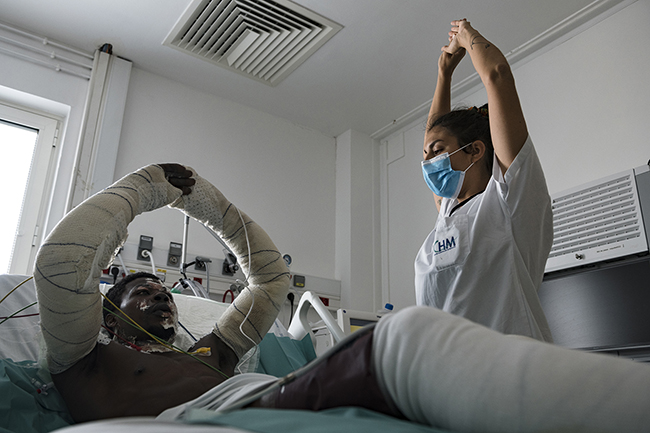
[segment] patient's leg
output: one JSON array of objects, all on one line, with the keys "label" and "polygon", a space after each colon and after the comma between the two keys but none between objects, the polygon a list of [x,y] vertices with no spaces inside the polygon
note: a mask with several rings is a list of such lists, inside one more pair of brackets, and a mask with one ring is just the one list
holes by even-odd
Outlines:
[{"label": "patient's leg", "polygon": [[380,390],[372,364],[372,351],[373,333],[371,327],[355,332],[353,340],[339,343],[326,359],[319,358],[305,368],[294,373],[298,377],[274,393],[263,397],[255,406],[283,409],[294,409],[318,411],[336,407],[347,406],[361,407],[400,418],[404,418]]},{"label": "patient's leg", "polygon": [[650,366],[608,356],[574,351],[521,337],[505,336],[464,319],[429,307],[413,307],[383,318],[376,327],[373,345],[373,357],[380,385],[404,415],[418,422],[458,432],[546,432],[550,431],[593,432],[645,432],[650,424],[650,413],[647,402],[650,385]]}]

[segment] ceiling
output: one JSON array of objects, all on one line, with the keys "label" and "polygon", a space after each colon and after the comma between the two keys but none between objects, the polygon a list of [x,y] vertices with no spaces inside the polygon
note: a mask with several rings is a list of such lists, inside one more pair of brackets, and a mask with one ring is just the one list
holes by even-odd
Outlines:
[{"label": "ceiling", "polygon": [[[446,43],[451,20],[464,17],[505,53],[515,50],[594,2],[589,0],[299,0],[295,2],[342,25],[343,29],[278,85],[272,87],[162,45],[164,39],[192,0],[56,0],[0,0],[0,20],[29,31],[89,52],[106,43],[112,44],[114,53],[133,62],[134,67],[166,77],[201,91],[264,111],[330,136],[336,136],[350,129],[372,135],[419,107],[426,107],[433,94],[440,47]],[[459,67],[454,78],[457,82],[473,74],[471,63],[466,58]]]}]

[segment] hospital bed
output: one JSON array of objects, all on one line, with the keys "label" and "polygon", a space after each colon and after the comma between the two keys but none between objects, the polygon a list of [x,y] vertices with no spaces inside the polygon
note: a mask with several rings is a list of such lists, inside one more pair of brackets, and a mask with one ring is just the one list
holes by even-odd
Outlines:
[{"label": "hospital bed", "polygon": [[[26,307],[10,320],[0,319],[0,362],[0,433],[39,433],[74,427],[71,431],[98,432],[127,431],[131,433],[160,432],[240,433],[261,431],[306,433],[326,431],[375,432],[380,430],[429,433],[440,431],[357,408],[342,408],[320,412],[251,409],[241,410],[219,416],[208,413],[196,413],[182,425],[175,423],[159,422],[151,418],[124,419],[74,426],[63,401],[49,379],[44,367],[43,356],[40,352],[38,313],[34,283],[31,279],[17,289],[0,304],[0,317],[4,318]],[[241,372],[260,372],[282,377],[316,357],[313,346],[309,310],[314,309],[331,333],[335,343],[345,337],[345,333],[316,295],[306,291],[300,300],[290,327],[286,329],[277,321],[257,350],[253,350],[243,357],[239,368]],[[210,332],[215,321],[228,308],[226,304],[199,297],[175,294],[174,298],[178,308],[180,322],[194,335],[203,335]],[[26,280],[29,276],[0,274],[0,300],[17,285]],[[189,338],[179,330],[179,339]]]},{"label": "hospital bed", "polygon": [[[482,432],[493,431],[537,431],[534,427],[518,428],[515,422],[500,429],[490,429],[502,415],[490,409],[492,401],[507,401],[509,406],[516,405],[515,416],[538,419],[541,426],[548,419],[610,418],[622,428],[592,429],[586,431],[650,431],[650,366],[605,355],[582,353],[516,336],[504,336],[461,318],[442,313],[434,329],[436,334],[451,335],[452,339],[435,337],[431,344],[440,355],[438,360],[427,367],[427,374],[445,377],[447,385],[438,392],[438,401],[448,400],[456,413],[472,419],[472,428],[458,430]],[[61,431],[65,433],[97,433],[101,432],[162,433],[182,431],[192,433],[309,433],[332,432],[402,432],[441,433],[447,431],[393,418],[360,408],[345,407],[316,412],[289,410],[243,409],[221,414],[199,410],[191,412],[183,422],[162,423],[152,418],[128,418],[73,425],[62,400],[35,361],[42,358],[39,354],[37,310],[33,285],[30,281],[0,304],[0,318],[31,304],[18,317],[0,324],[0,396],[0,433]],[[293,347],[295,341],[311,343],[309,337],[298,340],[271,334],[260,345],[258,365],[250,364],[241,368],[255,368],[264,363],[265,353],[290,339],[289,349],[280,356],[271,355],[281,361],[290,360],[284,369],[295,369],[313,357],[313,348]],[[203,323],[207,331],[225,305],[194,297],[176,296],[181,320],[190,328],[196,325],[182,311],[190,307],[197,322]],[[301,313],[311,301],[306,298],[299,307],[289,329],[299,335],[305,330],[306,315]],[[0,299],[25,277],[2,275],[0,279]],[[515,383],[505,392],[498,392],[505,382]],[[592,382],[574,381],[576,376],[593,378]],[[552,381],[556,386],[549,394],[543,392]],[[537,401],[540,389],[547,398],[545,402]],[[561,431],[580,431],[578,425]],[[483,396],[473,400],[468,392]],[[626,423],[626,417],[634,418],[634,424]]]}]

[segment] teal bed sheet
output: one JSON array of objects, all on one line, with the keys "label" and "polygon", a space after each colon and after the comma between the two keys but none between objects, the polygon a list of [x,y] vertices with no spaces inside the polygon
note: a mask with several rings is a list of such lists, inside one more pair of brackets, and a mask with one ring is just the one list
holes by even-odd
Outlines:
[{"label": "teal bed sheet", "polygon": [[256,372],[272,375],[278,377],[283,377],[301,367],[316,358],[316,354],[309,334],[301,340],[296,340],[285,337],[278,337],[273,334],[267,334],[259,345],[260,353],[259,363]]},{"label": "teal bed sheet", "polygon": [[375,433],[380,432],[421,433],[448,433],[448,432],[408,421],[404,421],[365,409],[352,407],[342,407],[317,412],[294,410],[262,409],[246,409],[224,414],[218,414],[205,410],[192,410],[183,422],[191,424],[209,424],[234,427],[258,433]]},{"label": "teal bed sheet", "polygon": [[9,359],[1,359],[0,364],[0,433],[43,433],[74,424],[61,397],[55,389],[47,389],[47,394],[38,392],[37,385],[45,381],[38,374],[38,365],[30,361],[24,361],[15,363]]}]

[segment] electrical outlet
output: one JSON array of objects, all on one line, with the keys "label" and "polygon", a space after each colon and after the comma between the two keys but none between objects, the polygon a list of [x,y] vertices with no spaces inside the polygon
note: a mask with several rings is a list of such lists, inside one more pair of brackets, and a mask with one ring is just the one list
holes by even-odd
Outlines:
[{"label": "electrical outlet", "polygon": [[194,269],[197,271],[204,271],[206,270],[206,266],[205,262],[197,260],[196,260],[194,265]]}]

